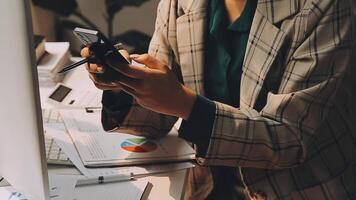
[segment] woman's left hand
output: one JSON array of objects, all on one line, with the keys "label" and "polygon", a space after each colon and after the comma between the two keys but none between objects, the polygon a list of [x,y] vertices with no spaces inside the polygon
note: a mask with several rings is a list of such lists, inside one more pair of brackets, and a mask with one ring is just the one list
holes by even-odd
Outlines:
[{"label": "woman's left hand", "polygon": [[180,117],[184,119],[188,119],[196,98],[196,94],[191,90],[180,83],[174,73],[164,64],[148,54],[141,55],[132,55],[131,59],[137,62],[145,65],[145,67],[140,67],[132,65],[129,65],[119,71],[126,76],[121,77],[119,82],[121,85],[123,90],[131,95],[136,99],[137,103],[146,108],[160,113]]}]

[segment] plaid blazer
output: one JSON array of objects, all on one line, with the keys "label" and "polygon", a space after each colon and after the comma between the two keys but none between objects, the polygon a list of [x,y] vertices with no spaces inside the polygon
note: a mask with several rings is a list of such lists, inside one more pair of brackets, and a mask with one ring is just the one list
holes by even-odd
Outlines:
[{"label": "plaid blazer", "polygon": [[[249,192],[261,191],[268,199],[356,199],[356,86],[355,75],[356,65],[355,0],[259,0],[247,46],[242,74],[240,108],[236,108],[217,102],[214,123],[208,150],[205,156],[196,160],[203,166],[223,165],[236,167]],[[161,0],[158,8],[155,32],[150,45],[149,53],[167,64],[181,77],[184,84],[194,90],[199,94],[204,95],[204,37],[207,30],[207,0]],[[134,104],[120,127],[131,131],[136,134],[162,137],[171,129],[177,118],[156,113]],[[211,176],[207,167],[198,167],[190,172],[189,186],[186,197],[193,199],[204,199],[212,188]],[[260,98],[264,101],[264,105],[255,104]]]}]

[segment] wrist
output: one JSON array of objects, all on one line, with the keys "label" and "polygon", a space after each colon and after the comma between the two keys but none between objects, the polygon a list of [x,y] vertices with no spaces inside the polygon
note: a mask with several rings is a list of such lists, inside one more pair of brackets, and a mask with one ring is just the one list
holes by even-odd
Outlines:
[{"label": "wrist", "polygon": [[110,90],[110,91],[116,94],[121,93],[123,91],[120,89],[114,89]]},{"label": "wrist", "polygon": [[188,119],[190,115],[194,105],[197,98],[197,94],[195,92],[188,88],[184,86],[182,86],[184,95],[183,95],[184,97],[182,101],[181,102],[181,107],[179,117],[185,120],[189,120]]}]

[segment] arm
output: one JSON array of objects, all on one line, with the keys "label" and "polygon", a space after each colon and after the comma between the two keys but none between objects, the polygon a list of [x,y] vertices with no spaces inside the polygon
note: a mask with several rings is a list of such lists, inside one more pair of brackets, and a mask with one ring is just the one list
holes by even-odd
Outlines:
[{"label": "arm", "polygon": [[[334,1],[324,10],[315,24],[308,24],[309,30],[305,30],[305,37],[293,50],[285,68],[278,94],[269,93],[265,107],[259,112],[251,108],[243,109],[235,108],[215,101],[216,109],[214,116],[214,121],[206,154],[197,159],[199,163],[205,165],[218,165],[276,169],[292,167],[304,162],[308,155],[309,149],[314,148],[313,143],[317,138],[324,137],[318,130],[327,123],[325,119],[329,116],[331,112],[340,101],[339,96],[349,87],[355,87],[344,81],[344,76],[351,72],[351,67],[355,62],[352,54],[355,42],[355,36],[351,29],[351,21],[352,15],[346,1]],[[298,76],[298,80],[290,79],[290,74]],[[310,17],[308,23],[313,23]],[[297,32],[299,27],[294,27]]]}]

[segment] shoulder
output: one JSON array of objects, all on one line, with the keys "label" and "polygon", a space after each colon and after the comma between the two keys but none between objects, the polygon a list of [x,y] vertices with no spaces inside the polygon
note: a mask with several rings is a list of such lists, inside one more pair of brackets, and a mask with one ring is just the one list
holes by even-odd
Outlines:
[{"label": "shoulder", "polygon": [[275,24],[283,21],[286,19],[290,19],[291,17],[299,14],[301,20],[306,19],[311,15],[319,17],[332,14],[335,14],[335,11],[340,10],[347,10],[345,8],[351,9],[351,5],[356,3],[351,3],[355,0],[292,0],[294,1],[288,0],[272,0],[268,1],[262,0],[258,0],[257,10],[261,13],[268,18],[268,20]]},{"label": "shoulder", "polygon": [[194,10],[206,9],[207,5],[209,1],[207,0],[160,0],[158,8],[157,13],[163,16],[171,16],[173,12],[174,13],[176,14],[176,18],[182,15],[188,13],[196,11]]},{"label": "shoulder", "polygon": [[299,12],[302,13],[306,13],[310,15],[313,15],[321,17],[328,17],[342,14],[343,16],[352,14],[352,5],[354,0],[299,0]]}]

